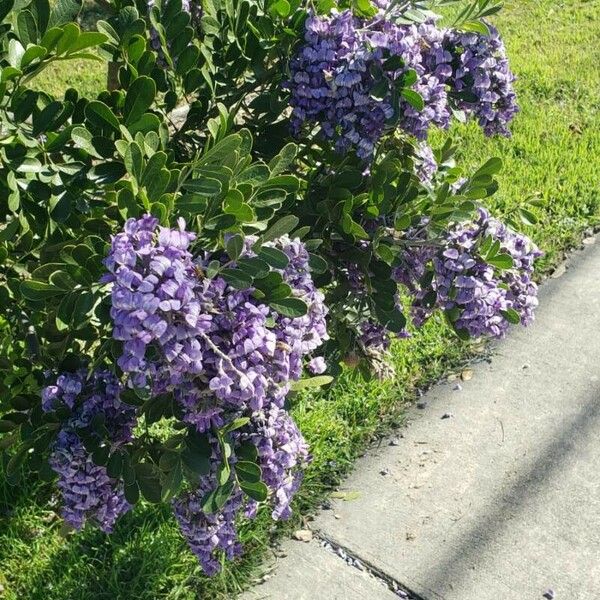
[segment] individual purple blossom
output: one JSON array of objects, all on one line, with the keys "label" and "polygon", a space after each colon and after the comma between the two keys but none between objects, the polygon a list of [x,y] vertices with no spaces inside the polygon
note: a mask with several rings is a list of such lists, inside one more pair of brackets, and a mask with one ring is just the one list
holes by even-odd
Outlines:
[{"label": "individual purple blossom", "polygon": [[438,165],[433,151],[429,145],[424,142],[420,142],[415,150],[415,172],[420,181],[424,184],[431,184],[435,175],[438,170]]},{"label": "individual purple blossom", "polygon": [[475,117],[483,129],[485,134],[489,136],[497,134],[509,136],[508,125],[519,110],[513,85],[515,78],[510,69],[504,44],[496,28],[488,24],[489,34],[448,30],[444,46],[452,55],[452,74],[448,81],[459,108],[467,114]]},{"label": "individual purple blossom", "polygon": [[[50,466],[59,476],[57,485],[61,493],[63,518],[76,529],[80,529],[88,522],[96,524],[105,532],[111,532],[116,520],[131,508],[125,498],[122,483],[109,477],[104,466],[96,465],[80,439],[78,431],[91,425],[95,416],[100,416],[108,439],[98,439],[98,443],[108,444],[111,451],[131,440],[135,419],[135,409],[119,400],[120,385],[115,375],[107,371],[96,371],[89,378],[83,369],[76,373],[66,373],[59,376],[55,385],[47,386],[43,391],[43,409],[47,412],[57,409],[62,404],[72,409],[71,415],[63,424],[51,447]],[[51,403],[45,400],[52,395]],[[97,435],[92,431],[90,435]]]},{"label": "individual purple blossom", "polygon": [[311,374],[316,375],[324,373],[326,371],[327,367],[324,357],[318,356],[320,357],[315,357],[310,360],[307,366],[308,369]]}]

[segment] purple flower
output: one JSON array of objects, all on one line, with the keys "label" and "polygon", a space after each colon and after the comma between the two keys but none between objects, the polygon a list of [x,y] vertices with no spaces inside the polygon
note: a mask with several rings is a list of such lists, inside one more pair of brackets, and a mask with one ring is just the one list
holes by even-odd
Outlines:
[{"label": "purple flower", "polygon": [[[212,574],[218,570],[220,552],[230,559],[240,552],[235,526],[236,515],[243,510],[248,516],[256,513],[256,507],[233,479],[231,494],[220,510],[209,512],[203,508],[203,499],[218,487],[217,472],[225,459],[235,463],[235,452],[228,459],[224,457],[215,432],[243,415],[251,419],[243,431],[236,430],[232,435],[234,450],[244,441],[255,445],[263,480],[270,492],[274,519],[289,516],[289,505],[300,481],[301,469],[307,458],[306,446],[290,416],[282,407],[292,382],[301,377],[305,361],[328,337],[324,296],[314,285],[309,266],[309,254],[302,241],[285,236],[266,245],[283,251],[289,262],[276,272],[290,288],[293,296],[304,301],[308,309],[305,315],[295,318],[283,316],[255,298],[252,289],[240,290],[232,287],[221,277],[208,278],[204,275],[207,263],[220,257],[207,254],[196,260],[189,250],[195,237],[181,220],[176,229],[159,227],[156,219],[146,216],[126,223],[123,231],[113,238],[111,251],[104,262],[110,274],[102,280],[111,284],[113,336],[123,342],[123,353],[117,361],[133,387],[146,387],[152,395],[172,393],[181,411],[181,418],[199,432],[207,435],[213,448],[210,472],[201,478],[196,487],[181,494],[174,502],[174,509],[184,536],[206,572]],[[252,257],[255,238],[247,237],[242,257]],[[55,402],[56,390],[47,391],[49,403]]]},{"label": "purple flower", "polygon": [[[78,431],[89,426],[95,417],[100,416],[109,439],[97,439],[98,443],[107,444],[111,451],[131,440],[135,419],[135,409],[119,400],[120,386],[115,376],[107,371],[96,371],[88,378],[84,370],[77,373],[66,373],[59,376],[55,385],[48,386],[42,391],[43,409],[47,412],[59,408],[61,403],[72,409],[71,415],[63,425],[51,447],[50,466],[59,476],[58,485],[62,498],[62,514],[65,520],[76,529],[81,529],[88,521],[97,524],[104,532],[110,532],[118,518],[129,510],[130,506],[124,497],[123,484],[109,477],[104,466],[96,465],[80,439]],[[98,437],[92,430],[89,435]]]},{"label": "purple flower", "polygon": [[327,365],[323,357],[315,357],[309,361],[308,365],[308,369],[311,374],[315,375],[324,373],[327,369]]},{"label": "purple flower", "polygon": [[[427,245],[426,222],[420,229],[409,232],[406,248],[401,256],[401,263],[394,271],[395,280],[406,285],[413,296],[412,310],[414,323],[419,327],[438,309],[445,310],[456,330],[464,330],[471,337],[489,336],[503,338],[510,324],[509,313],[517,314],[522,325],[529,325],[534,319],[534,311],[537,306],[537,286],[532,280],[534,260],[542,254],[528,238],[511,230],[484,210],[480,208],[477,220],[456,225],[444,234],[442,239]],[[512,267],[499,271],[482,257],[480,247],[485,243],[490,244],[497,241],[499,245],[498,253],[508,255],[512,262]],[[423,279],[430,263],[432,267],[432,279],[430,284],[424,284]],[[411,241],[416,242],[414,246],[409,245]]]},{"label": "purple flower", "polygon": [[471,32],[448,31],[443,46],[452,56],[452,75],[448,81],[457,100],[458,107],[478,120],[486,135],[490,136],[496,134],[510,136],[508,126],[518,111],[513,84],[516,78],[511,72],[504,45],[496,28],[488,24],[489,35]]},{"label": "purple flower", "polygon": [[415,157],[416,161],[415,168],[416,175],[423,184],[431,184],[432,181],[438,169],[438,165],[434,154],[430,146],[424,142],[420,142],[415,151]]},{"label": "purple flower", "polygon": [[[431,21],[418,27],[414,25],[397,25],[381,13],[369,20],[356,19],[349,10],[326,17],[309,16],[305,26],[305,42],[292,59],[290,65],[291,76],[286,86],[291,92],[292,115],[291,120],[292,130],[296,136],[307,126],[318,125],[323,136],[334,141],[336,150],[343,153],[353,148],[361,158],[370,159],[377,143],[394,114],[392,89],[410,69],[418,75],[414,88],[422,97],[425,105],[423,109],[414,108],[407,100],[400,100],[398,126],[420,139],[424,138],[431,123],[446,128],[450,118],[444,82],[452,71],[448,65],[451,55],[442,49],[443,35]],[[402,58],[403,66],[392,71],[384,69],[384,63],[389,56]]]}]

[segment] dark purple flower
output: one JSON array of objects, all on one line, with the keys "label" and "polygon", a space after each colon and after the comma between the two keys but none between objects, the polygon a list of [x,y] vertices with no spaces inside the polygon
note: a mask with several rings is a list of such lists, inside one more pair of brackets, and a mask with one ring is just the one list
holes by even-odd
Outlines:
[{"label": "dark purple flower", "polygon": [[510,69],[504,44],[496,28],[488,24],[489,35],[472,32],[448,31],[443,45],[452,56],[452,75],[448,81],[457,100],[458,107],[478,120],[486,135],[490,136],[496,134],[509,136],[508,126],[518,111],[513,84],[516,79]]},{"label": "dark purple flower", "polygon": [[[51,447],[50,466],[59,476],[58,485],[62,498],[62,514],[65,520],[76,529],[81,529],[87,521],[96,524],[105,532],[110,532],[118,518],[130,509],[129,503],[125,500],[122,483],[109,477],[104,466],[96,465],[80,439],[78,431],[89,426],[95,417],[100,416],[108,439],[97,439],[98,444],[107,444],[111,451],[131,440],[135,419],[135,409],[119,400],[120,384],[114,375],[107,371],[96,371],[89,378],[84,370],[77,373],[66,373],[59,376],[55,385],[48,386],[42,391],[43,408],[46,412],[58,409],[62,403],[72,409],[71,415],[63,425]],[[89,435],[97,435],[92,431]]]},{"label": "dark purple flower", "polygon": [[[478,217],[475,221],[454,225],[438,240],[427,244],[427,225],[408,233],[407,245],[401,256],[401,263],[394,271],[395,280],[406,285],[413,296],[413,320],[418,327],[432,315],[436,309],[444,309],[457,330],[464,330],[472,337],[488,336],[503,337],[509,326],[509,312],[514,311],[524,326],[530,324],[534,318],[534,311],[537,306],[537,286],[532,280],[534,260],[542,254],[528,238],[511,230],[484,210],[480,208]],[[497,241],[499,245],[498,253],[508,255],[513,263],[510,268],[499,270],[489,263],[481,256],[480,247],[487,240],[488,245]],[[432,283],[422,283],[430,263],[432,267]]]}]

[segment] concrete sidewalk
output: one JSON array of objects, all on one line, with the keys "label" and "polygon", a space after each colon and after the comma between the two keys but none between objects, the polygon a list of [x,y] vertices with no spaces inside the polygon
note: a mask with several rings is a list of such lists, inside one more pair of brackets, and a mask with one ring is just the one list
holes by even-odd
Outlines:
[{"label": "concrete sidewalk", "polygon": [[[542,285],[536,324],[528,329],[514,329],[506,341],[499,343],[491,363],[474,366],[474,377],[459,390],[452,384],[437,385],[424,398],[425,410],[414,409],[397,445],[386,445],[364,457],[341,489],[355,492],[351,501],[335,500],[333,510],[323,511],[312,524],[317,538],[308,543],[289,541],[283,547],[288,556],[280,561],[272,578],[243,596],[245,600],[263,598],[273,600],[384,600],[400,596],[428,600],[600,600],[600,243],[572,256],[565,274]],[[323,544],[358,559],[362,571],[325,548]],[[408,596],[390,591],[398,588],[408,592]]]}]

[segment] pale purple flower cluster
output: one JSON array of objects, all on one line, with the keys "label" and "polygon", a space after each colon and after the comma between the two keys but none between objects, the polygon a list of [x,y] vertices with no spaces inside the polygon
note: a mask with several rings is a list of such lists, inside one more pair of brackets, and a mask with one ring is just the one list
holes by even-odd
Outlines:
[{"label": "pale purple flower cluster", "polygon": [[[434,245],[407,246],[402,256],[402,263],[395,271],[394,275],[397,281],[405,284],[413,295],[413,320],[418,327],[437,309],[445,310],[457,330],[464,330],[472,337],[488,336],[503,337],[510,323],[506,313],[512,309],[518,314],[521,324],[528,325],[534,320],[534,311],[537,306],[537,285],[531,280],[534,260],[542,254],[528,238],[511,230],[481,208],[476,221],[455,225]],[[480,247],[487,238],[500,243],[498,253],[509,255],[512,260],[512,267],[500,270],[488,263],[480,254]],[[430,260],[432,265],[433,273],[431,284],[421,283]],[[415,241],[423,243],[425,229],[420,229],[421,237]]]},{"label": "pale purple flower cluster", "polygon": [[273,404],[267,409],[253,414],[250,424],[242,434],[241,441],[250,441],[258,450],[258,463],[261,468],[263,480],[272,492],[273,511],[272,516],[275,520],[288,519],[291,515],[291,501],[303,478],[303,468],[309,460],[308,446],[294,421],[288,412]]},{"label": "pale purple flower cluster", "polygon": [[[314,286],[309,267],[309,254],[302,241],[285,236],[267,244],[285,253],[289,264],[277,271],[296,297],[307,303],[307,314],[294,318],[284,316],[254,298],[253,289],[237,290],[219,276],[209,279],[204,274],[211,255],[196,261],[188,248],[196,236],[186,231],[182,220],[177,230],[160,227],[154,217],[127,220],[123,231],[113,238],[111,252],[104,262],[110,274],[103,281],[113,283],[111,315],[114,323],[113,336],[123,342],[123,353],[117,362],[135,387],[148,386],[153,394],[172,392],[183,410],[182,419],[208,435],[213,444],[213,467],[210,474],[202,478],[198,489],[184,494],[175,501],[175,511],[185,536],[207,573],[213,573],[219,565],[215,554],[222,550],[231,559],[237,552],[234,518],[246,501],[237,486],[225,506],[214,514],[206,514],[201,508],[201,499],[216,487],[216,472],[223,458],[213,430],[225,426],[241,415],[252,419],[242,435],[257,446],[259,464],[274,503],[273,518],[285,518],[289,513],[289,504],[299,481],[299,468],[306,460],[306,446],[292,420],[282,408],[292,381],[301,377],[305,359],[327,339],[326,313],[323,294]],[[255,238],[247,238],[243,258],[252,258]],[[251,502],[246,511],[252,513]]]},{"label": "pale purple flower cluster", "polygon": [[282,405],[289,388],[289,382],[301,376],[303,358],[317,348],[327,337],[323,294],[313,284],[308,265],[309,256],[301,241],[283,238],[275,244],[288,255],[289,263],[281,273],[295,295],[308,303],[308,314],[297,318],[284,317],[254,299],[251,290],[235,290],[220,277],[210,279],[200,276],[188,247],[195,235],[185,232],[183,222],[177,231],[159,227],[156,218],[145,217],[126,222],[124,231],[113,238],[111,252],[105,262],[110,274],[104,281],[113,281],[111,314],[114,323],[113,338],[123,341],[123,354],[117,362],[131,377],[132,384],[139,387],[151,384],[154,394],[173,390],[185,411],[185,419],[202,431],[222,421],[222,410],[261,409],[267,401]]},{"label": "pale purple flower cluster", "polygon": [[[304,468],[309,460],[308,447],[298,428],[287,411],[273,403],[260,410],[253,412],[247,425],[232,434],[235,451],[242,444],[255,446],[257,456],[257,463],[261,470],[261,478],[270,491],[270,501],[273,507],[272,518],[277,520],[286,519],[291,515],[291,501],[302,480]],[[219,554],[230,560],[241,554],[242,548],[237,538],[236,518],[242,511],[247,518],[253,518],[257,512],[257,502],[245,496],[236,482],[232,493],[220,510],[209,514],[202,507],[203,498],[217,487],[217,472],[222,459],[216,438],[209,434],[213,451],[210,474],[202,477],[197,489],[182,494],[173,501],[173,509],[183,534],[206,574],[213,575],[220,570]],[[236,461],[232,458],[230,463],[233,470]]]},{"label": "pale purple flower cluster", "polygon": [[220,571],[221,565],[218,556],[219,552],[223,553],[228,560],[232,560],[242,552],[242,547],[237,538],[236,519],[244,503],[243,494],[239,488],[235,490],[220,510],[213,513],[208,513],[202,509],[202,502],[205,496],[214,490],[217,485],[216,472],[218,463],[215,459],[212,463],[212,471],[210,475],[202,477],[197,489],[183,493],[172,502],[173,510],[183,536],[206,574],[210,576],[214,575]]},{"label": "pale purple flower cluster", "polygon": [[458,107],[476,118],[486,134],[490,136],[497,134],[508,136],[510,133],[507,126],[519,110],[513,85],[515,78],[510,69],[504,44],[496,28],[488,24],[489,35],[472,32],[447,31],[445,47],[453,56],[453,70],[449,83],[457,98]]},{"label": "pale purple flower cluster", "polygon": [[[63,425],[52,445],[49,465],[59,476],[58,485],[62,498],[62,514],[65,520],[76,529],[81,529],[87,521],[96,524],[105,532],[110,532],[118,518],[131,508],[124,496],[122,483],[109,477],[104,466],[96,465],[80,439],[78,431],[91,425],[97,415],[101,420],[104,430],[108,432],[108,439],[98,439],[99,443],[108,444],[112,450],[130,440],[135,422],[135,409],[119,400],[120,386],[115,376],[107,371],[96,371],[88,378],[84,370],[77,373],[66,373],[59,376],[55,385],[45,387],[42,393],[44,411],[48,412],[66,406],[72,410],[71,415]],[[92,431],[89,435],[97,435]]]},{"label": "pale purple flower cluster", "polygon": [[328,312],[326,307],[324,294],[314,286],[309,265],[309,254],[304,244],[299,239],[290,239],[287,235],[272,244],[283,251],[289,259],[289,263],[282,272],[284,280],[292,289],[295,296],[305,301],[308,306],[308,313],[302,317],[292,318],[274,314],[276,325],[274,329],[279,343],[276,346],[275,360],[279,363],[290,363],[286,368],[289,380],[296,380],[300,378],[302,371],[302,359],[313,352],[328,339],[326,317]]},{"label": "pale purple flower cluster", "polygon": [[[372,19],[358,19],[348,10],[324,16],[311,15],[305,22],[305,42],[290,61],[290,78],[286,85],[291,93],[290,103],[292,107],[291,126],[296,136],[307,127],[318,127],[325,138],[333,141],[339,153],[354,149],[362,159],[371,159],[378,140],[393,122],[407,133],[424,141],[432,124],[444,128],[450,123],[452,102],[469,115],[475,115],[487,135],[498,133],[508,135],[507,125],[518,111],[513,86],[514,77],[509,67],[503,42],[494,27],[489,26],[489,35],[438,28],[435,17],[418,25],[397,25],[383,9],[384,3],[379,3],[381,10]],[[394,107],[394,90],[411,70],[417,74],[410,88],[419,94],[425,104],[422,108],[403,96]],[[385,61],[400,57],[402,63],[391,67]]]},{"label": "pale purple flower cluster", "polygon": [[[290,62],[291,77],[286,86],[291,90],[292,130],[297,135],[307,125],[318,125],[326,139],[334,140],[336,151],[345,152],[353,148],[361,158],[370,158],[388,120],[394,116],[392,87],[411,69],[416,70],[417,78],[414,89],[420,93],[425,103],[423,110],[417,110],[406,100],[400,100],[400,127],[420,138],[424,138],[430,125],[448,126],[450,116],[444,82],[450,71],[445,62],[450,56],[441,49],[441,37],[433,34],[434,26],[396,25],[380,13],[373,20],[356,19],[349,10],[326,17],[310,16],[306,21],[305,42]],[[402,58],[403,65],[386,71],[385,62],[389,56]]]}]

